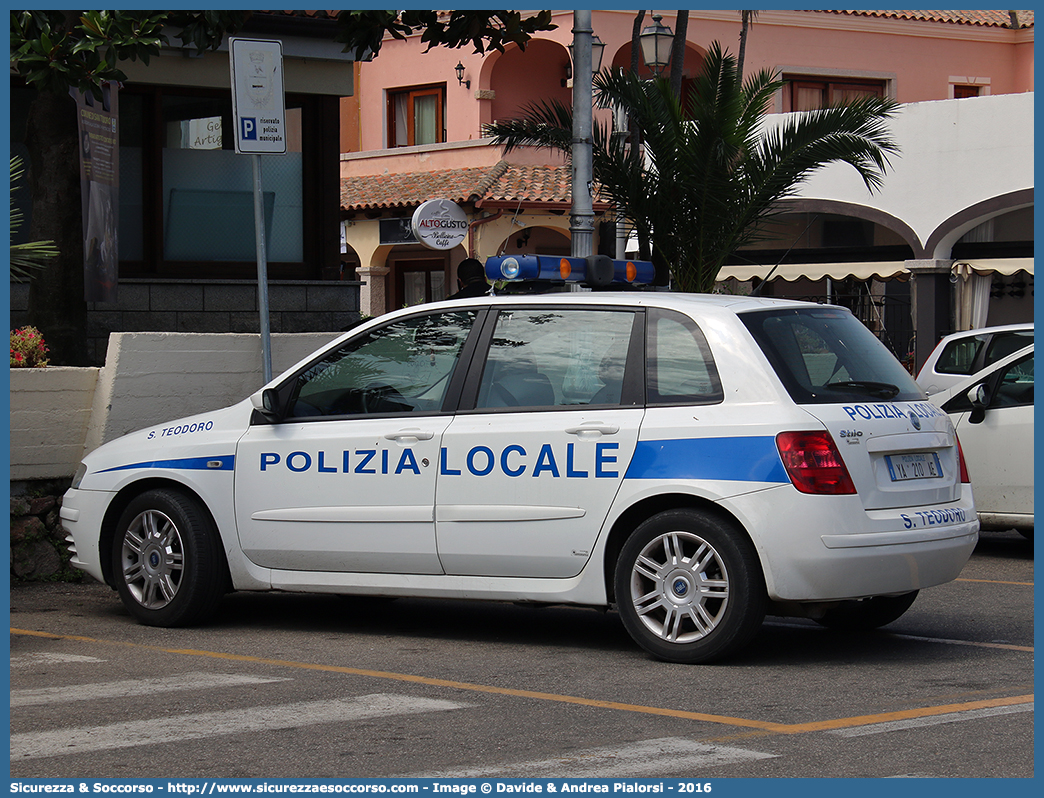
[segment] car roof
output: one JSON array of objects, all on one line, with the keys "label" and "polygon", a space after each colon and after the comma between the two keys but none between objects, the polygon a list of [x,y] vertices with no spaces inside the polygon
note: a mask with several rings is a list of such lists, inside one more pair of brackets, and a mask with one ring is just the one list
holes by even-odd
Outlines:
[{"label": "car roof", "polygon": [[468,299],[450,300],[430,304],[449,306],[481,305],[486,306],[547,304],[562,304],[621,305],[671,308],[690,311],[703,310],[712,311],[717,310],[734,313],[783,308],[826,307],[805,301],[736,295],[646,291],[577,291],[540,294],[505,294]]},{"label": "car roof", "polygon": [[986,334],[993,334],[1001,332],[1022,331],[1033,331],[1034,327],[1034,323],[1030,322],[986,327],[952,333],[941,340],[945,342],[960,338]]}]

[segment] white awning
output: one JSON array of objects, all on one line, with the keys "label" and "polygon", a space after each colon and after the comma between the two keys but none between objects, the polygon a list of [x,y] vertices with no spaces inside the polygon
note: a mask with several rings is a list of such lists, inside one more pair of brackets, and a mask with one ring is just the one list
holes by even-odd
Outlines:
[{"label": "white awning", "polygon": [[794,281],[800,279],[818,280],[828,277],[835,279],[843,279],[849,277],[865,280],[873,278],[882,279],[896,278],[906,279],[910,276],[903,261],[885,261],[881,262],[846,262],[787,264],[778,265],[773,272],[771,265],[731,265],[722,267],[717,276],[717,282],[732,278],[741,281],[746,281],[756,277],[764,278],[771,272],[771,279],[782,279],[788,281]]},{"label": "white awning", "polygon": [[955,262],[953,267],[955,272],[960,275],[965,275],[973,273],[982,275],[999,274],[1009,276],[1019,271],[1025,271],[1032,275],[1034,268],[1034,258],[1010,258],[1008,259],[993,259],[963,260]]}]

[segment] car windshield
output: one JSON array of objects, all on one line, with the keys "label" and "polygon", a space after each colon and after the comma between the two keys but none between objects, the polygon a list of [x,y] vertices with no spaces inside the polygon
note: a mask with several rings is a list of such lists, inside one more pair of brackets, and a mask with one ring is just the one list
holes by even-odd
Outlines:
[{"label": "car windshield", "polygon": [[797,404],[818,404],[857,401],[923,400],[926,396],[910,375],[874,334],[849,312],[841,308],[814,306],[807,308],[792,308],[746,313],[740,317],[769,360],[787,391]]}]

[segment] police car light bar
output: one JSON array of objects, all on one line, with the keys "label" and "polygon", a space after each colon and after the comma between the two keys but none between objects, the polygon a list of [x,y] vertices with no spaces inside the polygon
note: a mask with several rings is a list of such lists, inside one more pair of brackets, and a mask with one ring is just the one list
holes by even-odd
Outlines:
[{"label": "police car light bar", "polygon": [[594,288],[606,287],[611,284],[650,284],[655,276],[655,269],[651,261],[627,260],[615,260],[603,255],[594,255],[587,257],[577,257],[520,254],[488,257],[485,266],[487,278],[492,281],[516,281],[533,280],[579,282]]}]

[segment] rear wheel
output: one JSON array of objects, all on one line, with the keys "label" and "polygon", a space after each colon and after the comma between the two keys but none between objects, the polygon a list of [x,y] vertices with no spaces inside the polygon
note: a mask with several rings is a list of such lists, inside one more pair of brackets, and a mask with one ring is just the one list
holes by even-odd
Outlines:
[{"label": "rear wheel", "polygon": [[909,609],[918,595],[918,590],[896,596],[878,596],[860,600],[846,601],[828,611],[820,618],[816,619],[818,623],[829,628],[841,631],[867,631],[886,625],[898,619]]},{"label": "rear wheel", "polygon": [[113,571],[119,595],[129,612],[140,622],[150,625],[168,627],[189,625],[202,620],[214,612],[224,593],[227,582],[227,570],[218,534],[210,517],[195,498],[176,490],[155,488],[133,499],[119,520],[111,551]]},{"label": "rear wheel", "polygon": [[616,601],[625,628],[642,648],[662,660],[684,663],[704,663],[727,656],[748,643],[757,632],[765,616],[766,598],[760,563],[751,541],[735,526],[707,512],[688,509],[665,511],[643,522],[624,544],[617,562],[615,576]]}]

